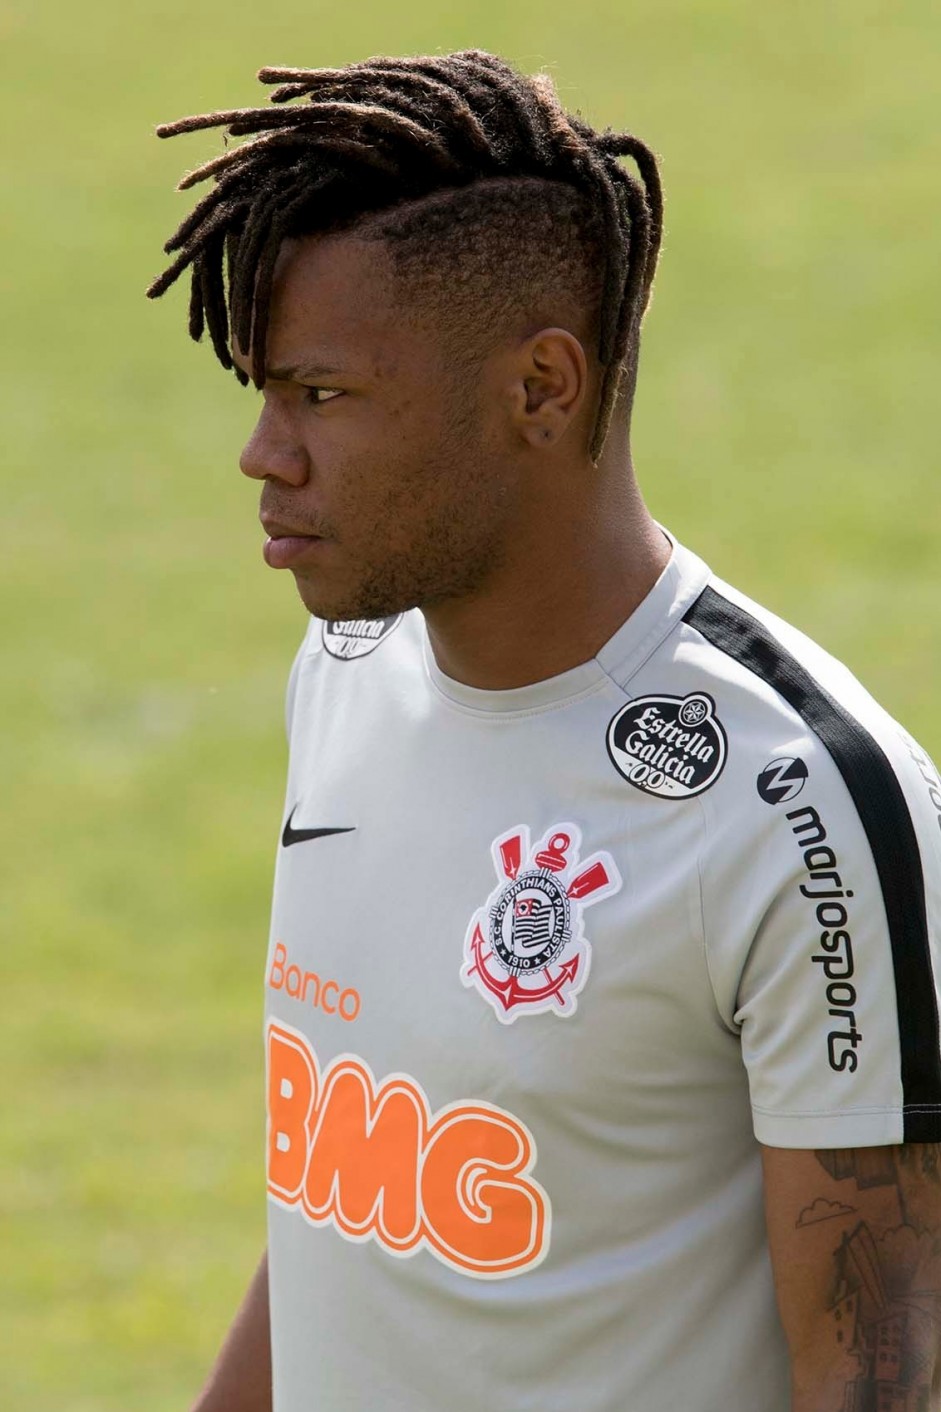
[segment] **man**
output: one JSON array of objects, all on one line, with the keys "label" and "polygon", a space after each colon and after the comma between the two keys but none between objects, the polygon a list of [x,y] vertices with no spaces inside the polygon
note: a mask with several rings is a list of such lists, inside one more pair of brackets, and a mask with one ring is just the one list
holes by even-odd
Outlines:
[{"label": "man", "polygon": [[598,132],[562,110],[547,77],[526,78],[490,54],[471,51],[434,58],[380,59],[338,70],[261,70],[276,106],[185,119],[162,134],[219,124],[252,137],[184,179],[217,182],[166,248],[180,253],[151,295],[192,265],[191,333],[208,328],[219,359],[265,396],[240,468],[259,482],[267,564],[291,571],[311,620],[287,693],[291,756],[266,973],[269,1248],[198,1405],[200,1412],[518,1412],[862,1412],[936,1407],[941,1316],[941,1082],[936,974],[941,895],[941,786],[930,761],[837,661],[721,581],[650,518],[635,482],[628,439],[641,324],[656,266],[662,219],[656,160],[636,137]]}]

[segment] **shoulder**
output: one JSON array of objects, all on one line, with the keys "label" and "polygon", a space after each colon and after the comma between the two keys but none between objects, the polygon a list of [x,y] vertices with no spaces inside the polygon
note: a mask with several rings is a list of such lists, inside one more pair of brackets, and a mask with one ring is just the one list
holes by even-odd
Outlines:
[{"label": "shoulder", "polygon": [[802,934],[810,906],[824,936],[838,939],[867,927],[892,958],[900,1005],[913,1020],[905,1023],[913,1051],[936,1052],[938,1027],[932,971],[941,938],[941,781],[928,755],[842,664],[804,634],[718,580],[714,579],[684,616],[684,647],[709,675],[719,711],[726,713],[730,760],[721,785],[704,799],[708,840],[703,867],[706,909],[720,930],[728,933],[732,901],[750,899],[754,932],[773,931],[777,938],[769,966],[778,965],[790,933]]},{"label": "shoulder", "polygon": [[718,579],[713,579],[683,617],[684,646],[718,684],[715,693],[723,700],[739,753],[751,771],[751,792],[760,802],[774,806],[794,801],[813,768],[824,796],[847,800],[860,818],[873,851],[890,841],[912,847],[917,833],[941,872],[941,786],[929,756],[844,665],[805,634]]},{"label": "shoulder", "polygon": [[928,755],[842,664],[801,632],[716,579],[685,612],[673,657],[697,668],[725,719],[729,739],[728,768],[702,801],[706,827],[700,867],[704,928],[720,1013],[741,1029],[759,1140],[784,1147],[936,1140],[941,1127],[941,1057],[936,976],[941,975],[941,781]]}]

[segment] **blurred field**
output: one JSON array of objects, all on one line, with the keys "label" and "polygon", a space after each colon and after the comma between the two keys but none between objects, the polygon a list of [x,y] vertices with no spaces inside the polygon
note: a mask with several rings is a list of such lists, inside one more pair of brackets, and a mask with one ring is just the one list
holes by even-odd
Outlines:
[{"label": "blurred field", "polygon": [[760,7],[742,0],[587,0],[568,9],[489,3],[336,6],[290,0],[251,10],[216,1],[8,0],[0,18],[6,231],[2,264],[4,437],[2,767],[5,790],[2,1066],[10,1084],[3,1127],[0,1406],[12,1412],[166,1412],[187,1407],[263,1244],[260,980],[283,773],[282,686],[304,620],[290,582],[263,569],[254,489],[237,476],[237,454],[253,419],[253,399],[184,336],[184,291],[151,306],[142,294],[189,199],[171,191],[180,172],[218,149],[214,135],[157,143],[152,126],[187,112],[258,102],[261,64],[336,64],[371,55],[482,46],[554,73],[565,102],[597,123],[634,128],[662,153],[668,205],[664,264],[647,330],[635,431],[636,461],[655,512],[729,579],[807,629],[850,664],[928,748],[941,753],[941,569],[936,415],[939,342],[937,59],[941,11],[928,0],[889,6],[851,0]]}]

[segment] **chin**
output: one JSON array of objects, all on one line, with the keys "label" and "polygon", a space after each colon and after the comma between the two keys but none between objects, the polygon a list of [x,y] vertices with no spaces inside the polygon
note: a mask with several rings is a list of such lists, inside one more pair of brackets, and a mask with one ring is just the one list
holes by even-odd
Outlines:
[{"label": "chin", "polygon": [[358,591],[354,589],[341,594],[325,592],[322,587],[315,585],[310,581],[297,577],[296,582],[299,595],[306,609],[312,616],[326,621],[341,622],[390,618],[417,605],[413,602],[403,604],[389,594],[378,594],[365,586]]}]

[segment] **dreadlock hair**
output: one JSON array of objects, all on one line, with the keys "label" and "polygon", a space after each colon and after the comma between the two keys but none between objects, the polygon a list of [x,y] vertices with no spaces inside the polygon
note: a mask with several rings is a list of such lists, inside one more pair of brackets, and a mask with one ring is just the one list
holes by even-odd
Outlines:
[{"label": "dreadlock hair", "polygon": [[[215,182],[163,247],[175,260],[146,290],[157,299],[191,266],[189,332],[198,341],[206,328],[218,359],[244,385],[250,380],[230,356],[230,336],[251,353],[251,381],[263,387],[270,297],[278,250],[284,238],[354,231],[359,238],[382,241],[397,272],[432,301],[445,326],[474,326],[478,352],[507,318],[524,319],[562,305],[585,314],[603,373],[589,455],[598,463],[616,405],[629,413],[635,384],[641,322],[650,297],[662,232],[662,195],[656,157],[632,134],[597,130],[563,109],[548,74],[526,77],[488,51],[466,50],[441,56],[377,57],[337,69],[261,68],[257,77],[273,88],[270,107],[238,109],[189,117],[157,127],[160,138],[217,126],[246,140],[184,175],[177,188],[183,191],[213,176]],[[621,156],[633,159],[637,177],[618,162]]]}]

